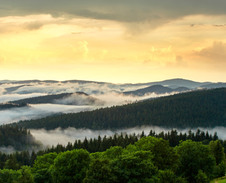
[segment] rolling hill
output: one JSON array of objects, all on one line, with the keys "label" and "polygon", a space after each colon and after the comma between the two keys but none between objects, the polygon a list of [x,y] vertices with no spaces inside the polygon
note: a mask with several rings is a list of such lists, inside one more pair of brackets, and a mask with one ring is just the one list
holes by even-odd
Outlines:
[{"label": "rolling hill", "polygon": [[48,130],[60,127],[65,128],[69,127],[97,129],[115,129],[147,125],[153,125],[165,127],[176,128],[208,127],[222,126],[226,127],[226,88],[221,88],[217,89],[196,91],[179,94],[171,96],[158,98],[156,99],[139,102],[122,106],[117,106],[109,108],[100,109],[93,111],[68,114],[64,114],[56,116],[48,117],[36,120],[21,121],[17,125],[28,128],[44,128]]},{"label": "rolling hill", "polygon": [[93,97],[92,97],[87,94],[83,92],[78,92],[74,93],[66,93],[50,95],[34,97],[30,98],[23,99],[15,101],[11,101],[10,103],[19,104],[39,104],[50,103],[56,104],[75,105],[90,105],[97,104],[101,105],[103,102]]},{"label": "rolling hill", "polygon": [[125,92],[122,94],[129,95],[142,96],[149,93],[163,94],[175,92],[180,92],[189,91],[190,89],[185,87],[181,87],[174,89],[168,88],[170,87],[165,87],[161,85],[154,85],[152,86],[151,86],[144,88],[132,91]]}]

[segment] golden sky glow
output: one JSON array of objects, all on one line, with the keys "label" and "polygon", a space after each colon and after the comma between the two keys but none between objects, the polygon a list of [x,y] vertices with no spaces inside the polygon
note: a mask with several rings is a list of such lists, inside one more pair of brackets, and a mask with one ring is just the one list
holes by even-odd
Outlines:
[{"label": "golden sky glow", "polygon": [[129,82],[145,82],[173,78],[184,78],[199,81],[221,81],[226,82],[226,14],[193,14],[185,15],[162,22],[158,22],[146,20],[138,21],[123,21],[115,19],[107,19],[84,16],[70,16],[65,14],[57,16],[43,12],[34,12],[36,11],[23,14],[5,14],[0,17],[0,79],[54,79],[58,80],[77,79],[105,81],[118,83]]}]

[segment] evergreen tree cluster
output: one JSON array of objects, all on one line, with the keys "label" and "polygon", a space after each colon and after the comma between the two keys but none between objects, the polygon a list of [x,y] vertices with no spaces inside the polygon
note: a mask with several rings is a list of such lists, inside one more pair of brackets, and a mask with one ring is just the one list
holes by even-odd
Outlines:
[{"label": "evergreen tree cluster", "polygon": [[226,127],[226,88],[217,88],[219,89],[197,91],[179,94],[171,96],[158,98],[121,106],[117,106],[90,111],[71,114],[64,114],[33,120],[22,121],[17,124],[27,128],[44,128],[48,130],[60,127],[63,128],[71,127],[80,128],[86,128],[98,130],[103,129],[113,129],[126,128],[145,125],[151,125],[175,128],[186,128],[209,127],[222,126]]},{"label": "evergreen tree cluster", "polygon": [[37,147],[40,145],[39,143],[35,141],[34,137],[31,135],[30,131],[24,128],[16,126],[7,125],[3,125],[1,126],[0,127],[0,147],[12,147],[16,150],[20,151],[26,149],[30,149],[35,146]]},{"label": "evergreen tree cluster", "polygon": [[206,145],[207,145],[212,141],[218,140],[223,147],[226,152],[226,141],[225,141],[219,140],[217,134],[212,135],[207,132],[202,131],[198,129],[195,133],[191,131],[187,133],[179,133],[175,130],[170,130],[172,131],[166,133],[162,132],[158,134],[151,130],[148,135],[145,135],[143,131],[141,134],[131,134],[129,135],[125,133],[117,134],[107,137],[107,136],[95,138],[87,139],[86,137],[83,141],[77,140],[73,143],[69,142],[66,146],[58,144],[57,146],[53,146],[45,149],[46,150],[40,150],[36,152],[29,153],[29,151],[16,152],[11,154],[0,153],[0,168],[9,167],[13,169],[19,169],[21,166],[26,165],[33,166],[34,161],[36,158],[38,156],[50,153],[59,153],[71,150],[78,149],[86,149],[89,153],[102,152],[112,147],[117,146],[124,148],[137,142],[141,137],[151,136],[157,138],[161,138],[168,141],[170,146],[173,147],[179,145],[180,141],[193,140],[191,141],[201,142]]}]

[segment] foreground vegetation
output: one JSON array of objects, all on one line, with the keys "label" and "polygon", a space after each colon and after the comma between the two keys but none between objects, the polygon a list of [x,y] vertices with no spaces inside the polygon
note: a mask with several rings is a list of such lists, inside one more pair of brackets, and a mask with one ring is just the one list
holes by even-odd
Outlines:
[{"label": "foreground vegetation", "polygon": [[98,130],[103,129],[115,129],[132,127],[144,125],[153,125],[174,128],[182,128],[205,127],[226,126],[226,119],[225,115],[226,111],[226,88],[219,88],[219,89],[195,91],[166,97],[159,98],[122,106],[100,109],[94,111],[57,115],[35,120],[31,120],[23,121],[18,123],[21,127],[32,128],[44,128],[48,130],[60,127],[63,128],[71,127],[80,128],[86,128]]},{"label": "foreground vegetation", "polygon": [[[19,158],[19,153],[8,155],[11,158],[4,162],[0,171],[0,182],[9,183],[63,183],[116,183],[167,183],[187,183],[185,182],[197,183],[208,182],[217,177],[221,177],[225,175],[225,155],[222,141],[218,140],[217,135],[212,136],[207,133],[203,133],[199,129],[195,134],[191,132],[187,135],[177,134],[176,130],[169,133],[155,134],[152,130],[147,138],[143,133],[138,136],[134,135],[127,136],[122,134],[111,137],[107,137],[80,141],[75,141],[74,145],[69,143],[66,147],[61,146],[53,147],[45,151],[41,151],[37,154],[31,155],[32,159],[27,159],[27,162],[21,163],[16,159],[16,154]],[[185,140],[181,140],[177,143],[177,139],[181,139],[185,137]],[[192,138],[197,141],[189,140]],[[26,160],[25,156],[22,160]]]}]

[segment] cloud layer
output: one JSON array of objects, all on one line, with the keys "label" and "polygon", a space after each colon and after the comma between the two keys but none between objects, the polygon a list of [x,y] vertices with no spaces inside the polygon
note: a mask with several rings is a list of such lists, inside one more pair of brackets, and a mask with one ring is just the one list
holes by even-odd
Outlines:
[{"label": "cloud layer", "polygon": [[[143,126],[141,127],[131,128],[127,129],[123,129],[114,131],[108,130],[98,130],[98,131],[87,129],[82,129],[68,128],[63,130],[63,129],[58,128],[54,130],[48,131],[42,129],[38,130],[31,130],[31,134],[35,137],[35,139],[43,143],[44,146],[52,146],[52,145],[56,146],[58,144],[67,145],[69,141],[70,142],[72,143],[76,140],[80,139],[81,140],[93,138],[97,138],[100,134],[101,137],[108,136],[112,136],[116,133],[120,134],[121,133],[133,134],[133,133],[137,134],[141,134],[143,130],[146,135],[148,135],[150,131],[150,130],[154,130],[157,134],[161,132],[166,132],[171,131],[171,129],[163,128],[155,126]],[[225,140],[226,140],[225,127],[216,127],[211,129],[209,128],[200,128],[200,130],[204,131],[208,131],[208,133],[213,135],[216,131],[217,133],[219,138]],[[189,129],[182,129],[184,130],[177,129],[178,132],[187,133]],[[194,132],[198,129],[190,129]]]},{"label": "cloud layer", "polygon": [[134,0],[126,0],[122,1],[118,0],[113,1],[107,0],[89,0],[85,1],[81,0],[64,0],[66,1],[56,0],[54,1],[50,0],[46,1],[42,0],[37,1],[35,0],[29,0],[13,1],[3,0],[0,7],[2,16],[15,15],[38,14],[51,14],[54,16],[61,16],[66,15],[86,17],[96,19],[103,19],[120,21],[127,22],[132,22],[149,21],[155,24],[161,24],[166,22],[172,19],[176,19],[184,16],[196,14],[204,14],[211,15],[224,14],[225,12],[226,2],[221,0],[200,0],[196,1],[178,0],[159,1],[151,0],[142,0],[138,1]]}]

